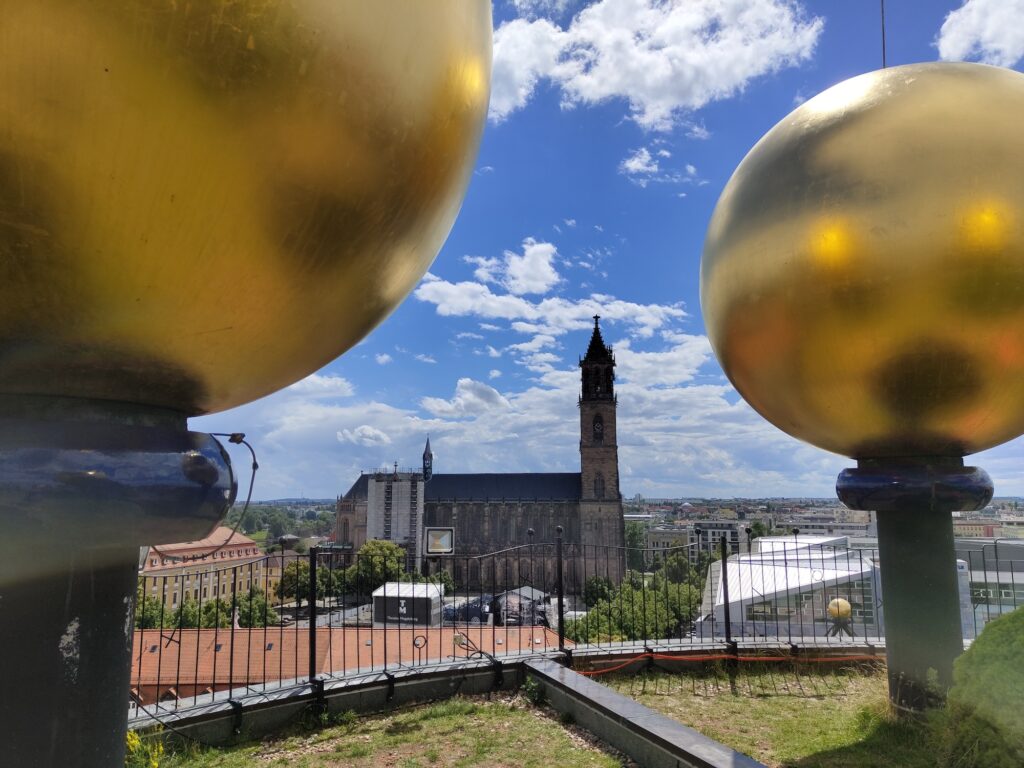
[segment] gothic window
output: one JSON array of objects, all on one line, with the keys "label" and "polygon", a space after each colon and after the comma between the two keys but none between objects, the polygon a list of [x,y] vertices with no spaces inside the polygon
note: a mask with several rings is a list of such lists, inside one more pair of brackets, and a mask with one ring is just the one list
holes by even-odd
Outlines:
[{"label": "gothic window", "polygon": [[342,521],[342,528],[341,543],[350,543],[349,534],[349,521],[346,519]]},{"label": "gothic window", "polygon": [[599,443],[603,442],[604,436],[604,426],[602,414],[598,413],[594,417],[592,426],[593,434],[593,440],[595,443]]},{"label": "gothic window", "polygon": [[603,499],[605,495],[605,481],[602,473],[598,472],[595,476],[594,483],[594,496],[598,499]]}]

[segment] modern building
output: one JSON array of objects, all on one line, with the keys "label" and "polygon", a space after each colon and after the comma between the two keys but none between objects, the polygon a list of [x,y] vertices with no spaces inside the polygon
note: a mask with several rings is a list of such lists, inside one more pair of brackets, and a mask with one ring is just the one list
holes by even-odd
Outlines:
[{"label": "modern building", "polygon": [[[834,637],[838,639],[882,638],[885,634],[878,550],[851,548],[848,537],[800,536],[762,537],[753,542],[753,552],[729,558],[725,566],[727,578],[723,579],[723,565],[721,561],[711,563],[704,590],[700,616],[695,627],[697,635],[703,637],[723,637],[727,614],[732,635],[736,639],[787,637],[792,638]],[[971,573],[962,552],[958,551],[957,569],[963,637],[972,639],[980,629],[972,603]],[[828,605],[838,597],[850,603],[851,615],[840,622],[830,615]]]},{"label": "modern building", "polygon": [[172,611],[187,596],[197,601],[219,597],[227,599],[232,594],[246,594],[253,586],[267,591],[264,556],[257,543],[248,537],[225,526],[219,526],[207,537],[198,541],[151,546],[139,576],[147,598],[160,600]]},{"label": "modern building", "polygon": [[[416,527],[450,527],[454,529],[455,556],[448,562],[459,584],[478,584],[487,579],[478,556],[533,542],[554,543],[559,525],[563,530],[566,558],[574,561],[577,574],[598,572],[617,580],[625,568],[620,549],[624,544],[623,510],[619,484],[617,441],[617,401],[614,385],[615,360],[611,348],[604,344],[597,316],[586,353],[580,360],[581,388],[578,403],[580,423],[580,471],[556,473],[435,473],[428,439],[421,472],[364,473],[338,502],[338,544],[356,549],[368,538],[389,538],[419,552]],[[554,558],[543,554],[532,563],[546,579],[554,575]],[[594,560],[588,571],[581,558],[585,556]]]}]

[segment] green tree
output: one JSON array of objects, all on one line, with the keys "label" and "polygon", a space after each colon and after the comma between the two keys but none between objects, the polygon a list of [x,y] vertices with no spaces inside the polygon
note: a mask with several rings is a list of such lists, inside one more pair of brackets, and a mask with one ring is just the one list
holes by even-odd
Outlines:
[{"label": "green tree", "polygon": [[144,580],[141,580],[137,588],[134,610],[134,624],[137,629],[150,629],[159,628],[164,617],[165,610],[159,597],[151,595],[146,595],[144,591]]},{"label": "green tree", "polygon": [[190,594],[186,594],[186,596],[170,616],[168,621],[165,621],[165,626],[175,628],[195,628],[199,626],[200,620],[200,607],[196,600],[194,600]]},{"label": "green tree", "polygon": [[404,550],[392,542],[380,540],[372,540],[366,542],[358,551],[356,561],[349,569],[348,577],[356,592],[367,595],[386,582],[398,581],[404,572],[405,556]]},{"label": "green tree", "polygon": [[666,558],[662,569],[660,575],[669,582],[677,584],[688,583],[694,581],[694,567],[690,564],[688,553],[682,551],[678,551],[673,553]]},{"label": "green tree", "polygon": [[280,619],[277,613],[269,604],[265,592],[258,587],[253,587],[249,592],[238,600],[239,623],[240,627],[261,627],[278,624]]},{"label": "green tree", "polygon": [[612,582],[607,577],[599,576],[594,576],[587,579],[584,588],[584,600],[587,606],[592,607],[602,600],[607,602],[612,596],[614,589]]},{"label": "green tree", "polygon": [[200,626],[203,628],[229,628],[232,624],[232,609],[228,601],[221,598],[215,598],[203,602],[200,613]]},{"label": "green tree", "polygon": [[288,563],[283,569],[281,579],[276,588],[276,594],[282,600],[295,599],[299,607],[308,598],[309,586],[309,565],[305,559],[299,559]]},{"label": "green tree", "polygon": [[754,521],[750,527],[751,531],[749,535],[749,540],[753,541],[761,537],[769,535],[770,531],[763,521],[757,520],[759,521]]},{"label": "green tree", "polygon": [[632,570],[641,571],[645,570],[644,553],[646,545],[645,528],[641,522],[630,521],[625,524],[625,539],[627,567]]}]

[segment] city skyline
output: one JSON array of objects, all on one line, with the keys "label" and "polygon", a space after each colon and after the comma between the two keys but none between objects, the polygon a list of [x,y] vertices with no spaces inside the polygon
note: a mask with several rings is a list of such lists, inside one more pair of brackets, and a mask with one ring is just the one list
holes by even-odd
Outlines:
[{"label": "city skyline", "polygon": [[[779,0],[697,0],[676,6],[645,0],[605,0],[587,6],[567,0],[499,0],[495,6],[495,53],[490,116],[466,201],[450,237],[424,279],[391,317],[343,357],[280,393],[228,412],[191,420],[192,429],[247,432],[261,463],[254,498],[334,497],[361,471],[380,465],[416,466],[429,434],[437,472],[565,472],[578,463],[578,360],[597,313],[618,362],[621,488],[625,497],[831,497],[837,472],[854,462],[791,439],[760,418],[737,396],[714,359],[699,312],[698,277],[704,231],[717,197],[736,165],[761,135],[803,100],[844,79],[881,66],[879,7]],[[1024,50],[1023,1],[887,3],[887,64],[960,58],[1019,68]],[[993,475],[997,496],[1024,494],[1024,442],[1020,439],[969,459]],[[247,481],[248,454],[234,455],[241,482]]]}]

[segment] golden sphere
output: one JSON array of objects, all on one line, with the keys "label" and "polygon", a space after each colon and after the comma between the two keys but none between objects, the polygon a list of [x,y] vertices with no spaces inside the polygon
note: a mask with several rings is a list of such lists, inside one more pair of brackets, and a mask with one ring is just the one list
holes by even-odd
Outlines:
[{"label": "golden sphere", "polygon": [[709,226],[701,266],[701,302],[708,333],[725,373],[752,407],[782,430],[822,448],[854,458],[960,456],[999,444],[1024,431],[1024,75],[1004,69],[972,64],[933,63],[890,68],[844,81],[803,104],[770,130],[745,157],[723,191]]},{"label": "golden sphere", "polygon": [[318,369],[358,341],[397,306],[426,270],[452,226],[470,177],[488,104],[491,55],[491,8],[486,0],[391,1],[261,0],[216,1],[110,0],[82,3],[36,0],[6,5],[0,17],[0,394],[32,394],[105,399],[168,407],[191,415],[224,409],[270,393]]},{"label": "golden sphere", "polygon": [[845,598],[835,598],[828,603],[827,610],[829,616],[833,619],[848,619],[852,614],[851,604]]}]

